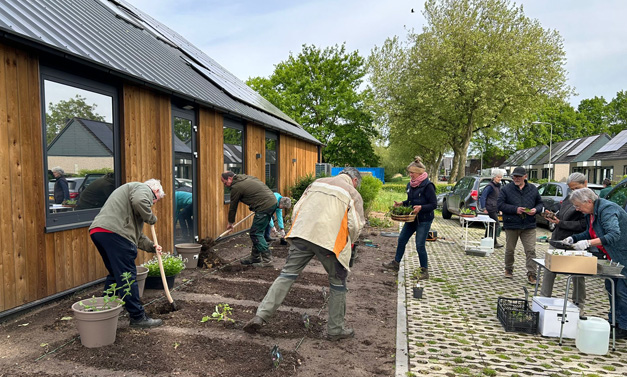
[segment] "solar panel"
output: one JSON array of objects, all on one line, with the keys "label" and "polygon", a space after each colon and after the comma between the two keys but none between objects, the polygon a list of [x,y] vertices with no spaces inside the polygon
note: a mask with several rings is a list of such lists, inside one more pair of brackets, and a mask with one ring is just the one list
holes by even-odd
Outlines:
[{"label": "solar panel", "polygon": [[551,160],[554,161],[561,157],[561,155],[567,151],[570,146],[574,145],[575,140],[570,140],[561,145],[561,147],[554,152],[552,153]]},{"label": "solar panel", "polygon": [[623,130],[606,144],[601,148],[597,151],[597,153],[606,152],[613,152],[617,150],[622,147],[626,142],[627,144],[627,130]]},{"label": "solar panel", "polygon": [[593,135],[595,136],[590,136],[586,138],[575,148],[566,156],[574,156],[580,153],[581,152],[595,140],[597,139],[599,135]]}]

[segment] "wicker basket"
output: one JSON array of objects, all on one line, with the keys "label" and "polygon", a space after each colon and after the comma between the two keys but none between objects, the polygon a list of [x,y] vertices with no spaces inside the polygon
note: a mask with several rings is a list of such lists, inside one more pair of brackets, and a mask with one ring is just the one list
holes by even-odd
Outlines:
[{"label": "wicker basket", "polygon": [[415,220],[416,216],[416,214],[404,215],[399,215],[391,214],[391,219],[396,221],[403,222],[412,222]]}]

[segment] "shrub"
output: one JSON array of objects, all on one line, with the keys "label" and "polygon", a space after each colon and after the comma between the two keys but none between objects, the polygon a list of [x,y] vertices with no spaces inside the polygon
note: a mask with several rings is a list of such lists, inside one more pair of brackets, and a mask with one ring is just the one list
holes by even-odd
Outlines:
[{"label": "shrub", "polygon": [[389,184],[384,184],[381,189],[382,191],[393,192],[402,193],[406,193],[406,185],[405,183],[401,184],[395,183],[387,183]]},{"label": "shrub", "polygon": [[298,201],[304,192],[307,188],[316,178],[313,174],[308,174],[304,176],[299,178],[298,178],[295,184],[289,188],[290,195],[294,203]]},{"label": "shrub", "polygon": [[[162,259],[164,270],[166,276],[173,276],[178,274],[186,267],[180,255],[176,256],[169,253],[162,253]],[[160,271],[157,256],[155,255],[152,259],[141,265],[149,269],[148,276],[160,276]]]},{"label": "shrub", "polygon": [[367,212],[370,208],[371,205],[377,196],[383,184],[380,180],[371,176],[367,175],[362,178],[361,185],[357,188],[363,200],[363,204],[364,212]]}]

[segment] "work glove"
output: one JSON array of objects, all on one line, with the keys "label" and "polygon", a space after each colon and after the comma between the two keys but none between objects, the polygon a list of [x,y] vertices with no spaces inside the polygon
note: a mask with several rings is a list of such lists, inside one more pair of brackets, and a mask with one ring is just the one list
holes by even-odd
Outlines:
[{"label": "work glove", "polygon": [[280,239],[281,238],[285,238],[285,234],[286,236],[284,229],[281,229],[279,232]]},{"label": "work glove", "polygon": [[574,241],[572,237],[568,237],[564,239],[561,242],[566,245],[571,245],[575,242]]},{"label": "work glove", "polygon": [[582,240],[573,244],[573,248],[576,250],[585,250],[589,248],[590,244],[589,240]]}]

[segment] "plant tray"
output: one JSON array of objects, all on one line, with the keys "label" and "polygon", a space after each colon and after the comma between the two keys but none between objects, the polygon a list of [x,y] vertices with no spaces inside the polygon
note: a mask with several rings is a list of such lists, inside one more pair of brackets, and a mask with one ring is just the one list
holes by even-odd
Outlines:
[{"label": "plant tray", "polygon": [[507,332],[519,332],[531,334],[536,334],[538,329],[539,316],[539,312],[535,312],[530,309],[527,300],[499,297],[497,304],[497,317]]},{"label": "plant tray", "polygon": [[609,275],[616,275],[621,274],[621,270],[622,271],[624,266],[621,265],[619,266],[614,265],[610,266],[608,260],[598,260],[597,263],[597,273]]},{"label": "plant tray", "polygon": [[473,214],[461,214],[458,216],[466,218],[472,218],[476,216]]},{"label": "plant tray", "polygon": [[399,215],[391,214],[391,219],[396,221],[405,222],[412,222],[415,220],[416,216],[416,214],[406,215]]}]

